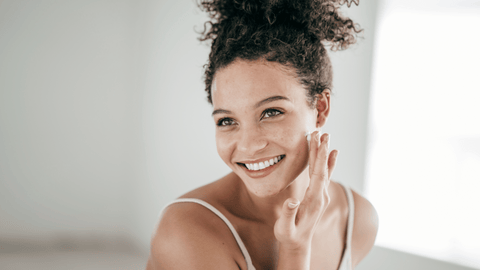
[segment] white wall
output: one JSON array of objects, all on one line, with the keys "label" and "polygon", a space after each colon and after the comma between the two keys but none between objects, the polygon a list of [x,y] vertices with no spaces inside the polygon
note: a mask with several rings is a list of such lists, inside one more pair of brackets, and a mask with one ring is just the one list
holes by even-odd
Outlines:
[{"label": "white wall", "polygon": [[367,256],[358,266],[355,270],[382,270],[386,269],[391,270],[402,270],[406,269],[411,270],[475,270],[471,268],[433,259],[399,251],[377,246],[374,246],[370,253]]},{"label": "white wall", "polygon": [[472,212],[478,212],[480,201],[476,191],[480,188],[478,181],[480,177],[480,127],[477,123],[480,112],[478,105],[480,84],[477,78],[478,69],[480,38],[475,34],[458,50],[458,40],[445,37],[445,33],[453,33],[457,36],[467,36],[476,31],[480,23],[480,1],[468,1],[426,0],[422,1],[384,0],[380,13],[378,35],[376,42],[374,81],[372,89],[371,124],[367,191],[381,218],[377,245],[476,268],[480,268],[480,234],[478,230],[480,221]]},{"label": "white wall", "polygon": [[376,22],[378,1],[361,1],[358,6],[353,5],[349,8],[343,5],[344,14],[360,25],[364,29],[356,44],[344,51],[330,53],[334,72],[332,108],[331,114],[324,131],[331,133],[331,147],[340,150],[333,178],[350,186],[359,192],[363,192],[364,182],[368,117],[371,81],[372,61]]},{"label": "white wall", "polygon": [[217,155],[214,134],[214,123],[210,116],[212,107],[207,103],[202,78],[204,65],[208,59],[209,47],[200,43],[194,29],[201,30],[207,17],[189,0],[180,1],[148,1],[145,9],[146,27],[145,31],[146,57],[146,66],[143,102],[143,139],[146,156],[144,178],[136,182],[136,221],[135,233],[142,246],[147,247],[161,208],[169,201],[192,189],[217,179],[228,172],[228,168]]},{"label": "white wall", "polygon": [[0,239],[28,238],[32,239],[57,237],[71,234],[86,235],[95,234],[130,235],[133,225],[131,214],[133,210],[131,191],[135,186],[136,165],[143,161],[139,155],[140,99],[143,92],[136,87],[137,79],[136,61],[134,57],[136,16],[137,8],[132,1],[6,1],[0,3]]}]

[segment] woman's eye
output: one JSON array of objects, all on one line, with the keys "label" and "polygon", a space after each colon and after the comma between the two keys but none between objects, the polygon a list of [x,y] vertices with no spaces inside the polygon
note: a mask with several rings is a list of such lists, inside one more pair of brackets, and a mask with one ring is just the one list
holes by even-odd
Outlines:
[{"label": "woman's eye", "polygon": [[224,118],[220,119],[217,123],[217,126],[229,126],[233,124],[233,120],[229,118]]},{"label": "woman's eye", "polygon": [[264,114],[264,118],[267,118],[276,116],[282,114],[282,112],[278,110],[274,109],[269,109],[265,110]]}]

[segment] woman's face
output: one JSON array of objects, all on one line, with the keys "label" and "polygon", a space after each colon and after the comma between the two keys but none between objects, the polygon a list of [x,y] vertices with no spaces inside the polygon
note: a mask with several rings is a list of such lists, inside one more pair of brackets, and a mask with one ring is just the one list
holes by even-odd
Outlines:
[{"label": "woman's face", "polygon": [[271,196],[279,193],[294,181],[299,174],[308,166],[308,145],[305,135],[306,131],[313,131],[317,125],[317,110],[309,107],[307,101],[306,91],[298,81],[292,76],[293,72],[288,72],[287,68],[276,62],[237,60],[216,73],[212,88],[212,98],[214,110],[213,115],[216,125],[216,139],[217,151],[225,163],[243,180],[249,191],[261,197]]}]

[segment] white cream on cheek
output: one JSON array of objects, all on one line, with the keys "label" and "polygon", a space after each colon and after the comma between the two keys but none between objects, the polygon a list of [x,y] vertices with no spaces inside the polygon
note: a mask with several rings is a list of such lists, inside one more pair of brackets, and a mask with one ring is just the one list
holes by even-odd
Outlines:
[{"label": "white cream on cheek", "polygon": [[317,117],[318,113],[316,109],[314,110],[309,110],[306,114],[306,120],[304,130],[304,134],[307,139],[308,148],[309,150],[310,146],[311,134],[316,131],[319,131],[320,133],[320,127],[316,127]]}]

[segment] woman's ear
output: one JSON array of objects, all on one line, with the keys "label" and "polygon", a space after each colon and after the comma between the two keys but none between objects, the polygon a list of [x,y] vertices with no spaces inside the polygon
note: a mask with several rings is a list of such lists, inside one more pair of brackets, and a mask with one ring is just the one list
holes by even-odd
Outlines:
[{"label": "woman's ear", "polygon": [[318,113],[317,116],[317,128],[320,128],[324,126],[327,120],[330,110],[330,100],[331,92],[329,89],[325,89],[321,94],[318,94],[317,102],[316,107]]}]

